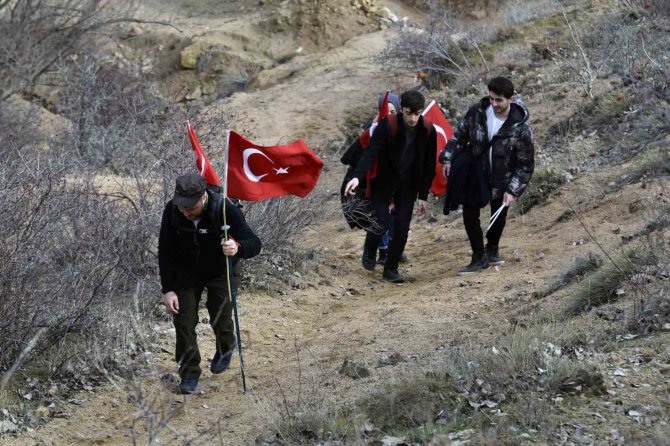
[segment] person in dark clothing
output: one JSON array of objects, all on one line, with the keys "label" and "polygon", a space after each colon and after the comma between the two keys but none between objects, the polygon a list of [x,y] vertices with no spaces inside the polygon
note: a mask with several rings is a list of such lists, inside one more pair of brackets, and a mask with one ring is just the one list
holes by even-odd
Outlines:
[{"label": "person in dark clothing", "polygon": [[487,243],[485,247],[483,234],[480,224],[480,207],[467,206],[467,198],[463,203],[463,213],[464,225],[471,245],[472,255],[471,263],[460,270],[458,274],[467,274],[488,268],[490,264],[501,264],[505,262],[499,255],[499,243],[506,221],[507,209],[526,189],[534,171],[534,150],[533,133],[529,123],[529,112],[523,104],[514,100],[515,93],[513,83],[505,77],[496,77],[488,83],[489,95],[471,107],[440,155],[439,160],[443,165],[442,171],[445,178],[449,176],[452,161],[465,153],[481,166],[481,171],[490,191],[491,198],[490,205],[492,214],[504,205],[504,208],[486,235]]},{"label": "person in dark clothing", "polygon": [[[345,186],[345,193],[352,194],[365,178],[367,171],[377,162],[377,175],[372,181],[372,205],[377,223],[374,229],[367,231],[362,259],[362,266],[368,270],[374,270],[376,263],[376,256],[380,238],[388,227],[388,214],[389,204],[393,201],[395,210],[394,231],[390,244],[382,276],[386,280],[395,283],[402,283],[405,279],[398,271],[398,263],[406,243],[415,200],[417,202],[419,216],[425,214],[427,207],[427,197],[435,172],[435,158],[436,136],[433,126],[421,114],[425,104],[425,99],[422,94],[416,91],[407,91],[400,96],[400,114],[383,119],[372,136],[368,149],[363,153],[354,170],[354,177]],[[397,129],[393,137],[390,119],[397,119]]]},{"label": "person in dark clothing", "polygon": [[[194,393],[201,373],[200,363],[201,359],[197,343],[196,328],[199,320],[198,309],[202,293],[207,288],[207,308],[211,325],[216,339],[216,352],[210,366],[211,373],[221,373],[229,367],[235,345],[234,325],[232,319],[232,303],[229,297],[229,284],[235,286],[232,275],[234,264],[241,258],[251,258],[261,251],[261,241],[247,224],[239,208],[219,194],[206,189],[205,178],[195,173],[178,176],[173,199],[166,204],[162,217],[159,240],[159,266],[164,305],[173,315],[173,320],[176,331],[176,360],[179,365],[180,383],[176,392],[184,394]],[[225,240],[223,230],[224,221],[229,227],[229,239]],[[226,266],[227,258],[231,260],[230,265]],[[223,213],[225,206],[225,221]]]}]

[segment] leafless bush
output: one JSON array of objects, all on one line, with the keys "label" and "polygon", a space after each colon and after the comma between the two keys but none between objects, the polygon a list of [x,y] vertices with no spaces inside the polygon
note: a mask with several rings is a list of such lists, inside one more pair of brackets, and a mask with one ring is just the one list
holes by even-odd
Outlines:
[{"label": "leafless bush", "polygon": [[538,18],[554,14],[558,11],[556,1],[554,0],[537,0],[533,1],[515,0],[511,0],[506,2],[501,8],[501,14],[508,25],[518,25],[532,21]]},{"label": "leafless bush", "polygon": [[[552,51],[555,58],[566,67],[568,75],[583,88],[587,96],[594,100],[594,84],[597,79],[613,73],[620,75],[624,79],[626,84],[635,83],[644,79],[656,85],[662,90],[666,90],[670,76],[670,68],[667,63],[668,50],[666,44],[668,34],[665,26],[661,24],[667,20],[661,15],[654,15],[647,11],[646,4],[636,6],[630,11],[607,15],[596,23],[581,22],[559,2],[555,1],[561,10],[569,36],[569,42],[562,47],[560,43]],[[649,26],[656,21],[659,26]]]},{"label": "leafless bush", "polygon": [[48,0],[2,0],[0,4],[0,33],[3,37],[3,43],[0,47],[0,101],[33,85],[38,77],[44,73],[60,60],[74,52],[85,37],[109,25],[131,19],[135,6],[134,0],[64,0],[60,1]]},{"label": "leafless bush", "polygon": [[668,294],[668,278],[670,278],[670,206],[662,205],[654,210],[646,229],[645,242],[640,252],[644,260],[637,274],[631,277],[631,283],[641,290],[633,312],[627,323],[627,328],[632,331],[645,334],[657,330],[663,329],[664,325],[670,323],[670,298]]},{"label": "leafless bush", "polygon": [[[179,131],[174,118],[181,119],[181,127],[185,126],[185,117],[136,77],[111,65],[101,64],[91,57],[84,56],[59,65],[60,77],[64,80],[63,89],[57,110],[61,114],[69,118],[72,124],[71,143],[76,156],[86,163],[99,168],[105,168],[115,173],[128,174],[134,166],[147,164],[164,158],[168,141],[164,141],[165,135]],[[164,132],[167,127],[172,132]]]},{"label": "leafless bush", "polygon": [[448,77],[458,77],[470,79],[482,72],[489,72],[488,62],[480,47],[480,43],[495,34],[485,27],[477,28],[463,25],[463,22],[448,9],[436,2],[429,2],[430,8],[427,24],[414,27],[399,28],[394,38],[389,42],[382,56],[382,61],[395,69],[416,70],[428,76],[424,81],[431,87],[436,87]]},{"label": "leafless bush", "polygon": [[[152,241],[157,229],[156,206],[159,202],[148,181],[138,178],[127,181],[135,196],[120,193],[104,194],[97,191],[92,180],[94,175],[84,171],[66,154],[45,154],[20,148],[18,158],[2,164],[0,175],[3,179],[0,220],[3,226],[0,273],[0,289],[4,296],[0,308],[6,317],[0,325],[0,368],[5,370],[15,362],[24,345],[41,329],[48,330],[33,349],[34,355],[68,345],[74,335],[97,335],[104,337],[110,325],[105,315],[114,314],[114,308],[125,306],[131,278],[155,276],[155,256]],[[52,358],[50,373],[62,371],[62,358]]]}]

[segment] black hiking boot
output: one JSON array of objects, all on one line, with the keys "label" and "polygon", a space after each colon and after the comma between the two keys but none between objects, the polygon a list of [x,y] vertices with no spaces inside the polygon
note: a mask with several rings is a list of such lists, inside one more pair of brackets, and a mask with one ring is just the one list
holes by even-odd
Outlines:
[{"label": "black hiking boot", "polygon": [[405,278],[401,275],[399,273],[397,269],[385,268],[384,267],[383,276],[382,274],[383,279],[392,283],[403,283],[405,282]]},{"label": "black hiking boot", "polygon": [[210,367],[210,371],[214,374],[219,374],[223,372],[229,368],[235,347],[233,344],[233,347],[224,353],[216,352],[211,362]]},{"label": "black hiking boot", "polygon": [[182,379],[180,383],[176,388],[175,393],[184,395],[185,394],[192,394],[196,393],[196,390],[198,382],[198,378],[191,378],[187,379]]},{"label": "black hiking boot", "polygon": [[376,265],[376,261],[375,257],[376,253],[370,253],[368,249],[364,247],[363,253],[361,261],[363,268],[369,271],[373,271],[374,270]]},{"label": "black hiking boot", "polygon": [[465,275],[474,273],[481,270],[488,269],[489,267],[489,263],[487,255],[483,254],[484,255],[478,256],[473,255],[471,263],[467,266],[458,271],[458,275]]},{"label": "black hiking boot", "polygon": [[505,260],[500,257],[498,247],[487,246],[486,248],[487,258],[488,256],[489,265],[501,265],[505,263]]}]

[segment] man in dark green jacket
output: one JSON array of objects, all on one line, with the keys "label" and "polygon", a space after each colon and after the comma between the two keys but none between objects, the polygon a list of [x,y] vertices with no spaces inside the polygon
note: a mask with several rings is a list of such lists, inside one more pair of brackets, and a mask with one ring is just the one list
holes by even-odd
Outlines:
[{"label": "man in dark green jacket", "polygon": [[504,77],[498,77],[491,80],[488,85],[489,95],[471,107],[456,129],[454,137],[449,140],[439,159],[443,166],[443,174],[446,178],[449,174],[453,160],[461,154],[467,151],[480,166],[491,193],[491,213],[495,213],[504,203],[505,206],[486,235],[487,243],[484,247],[483,234],[479,219],[480,211],[479,207],[470,207],[465,204],[468,200],[462,201],[464,224],[473,252],[470,264],[460,270],[458,274],[467,274],[488,268],[490,264],[499,264],[504,263],[499,253],[499,243],[505,224],[508,206],[525,191],[534,171],[534,146],[532,129],[529,124],[529,112],[523,104],[514,100],[515,91],[512,81]]},{"label": "man in dark green jacket", "polygon": [[[176,355],[181,381],[177,389],[178,393],[189,394],[195,392],[201,371],[200,364],[201,359],[197,343],[196,330],[199,303],[203,290],[207,289],[207,309],[216,340],[216,352],[210,366],[211,373],[219,374],[229,367],[235,345],[234,325],[232,319],[232,303],[229,297],[228,283],[234,286],[232,270],[239,258],[251,258],[261,251],[261,241],[247,224],[240,210],[220,194],[207,190],[205,179],[196,173],[178,176],[173,199],[168,202],[163,212],[159,240],[159,264],[161,283],[165,306],[173,315],[173,320],[176,331]],[[225,241],[223,230],[224,221],[229,227],[229,239]],[[227,259],[231,259],[229,267],[225,266]],[[225,206],[225,220],[223,213]]]}]

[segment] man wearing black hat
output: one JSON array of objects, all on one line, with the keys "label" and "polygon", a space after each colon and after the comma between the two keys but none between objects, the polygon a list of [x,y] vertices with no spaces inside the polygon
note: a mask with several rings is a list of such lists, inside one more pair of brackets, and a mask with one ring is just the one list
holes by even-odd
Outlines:
[{"label": "man wearing black hat", "polygon": [[[232,303],[229,297],[228,283],[235,284],[226,276],[233,268],[239,258],[251,258],[261,251],[261,241],[247,224],[241,211],[229,201],[225,199],[225,220],[223,215],[224,197],[217,193],[207,190],[205,179],[196,173],[178,176],[173,199],[168,202],[163,212],[159,240],[159,264],[161,283],[165,306],[173,315],[173,320],[176,331],[176,359],[181,380],[176,392],[184,394],[194,393],[201,373],[199,352],[195,327],[198,322],[198,309],[202,292],[207,289],[207,308],[216,340],[216,352],[210,366],[211,373],[220,374],[229,367],[235,345],[234,325],[232,319]],[[223,229],[224,223],[229,226],[229,239],[225,241]],[[230,267],[226,266],[226,258],[231,258]]]}]

